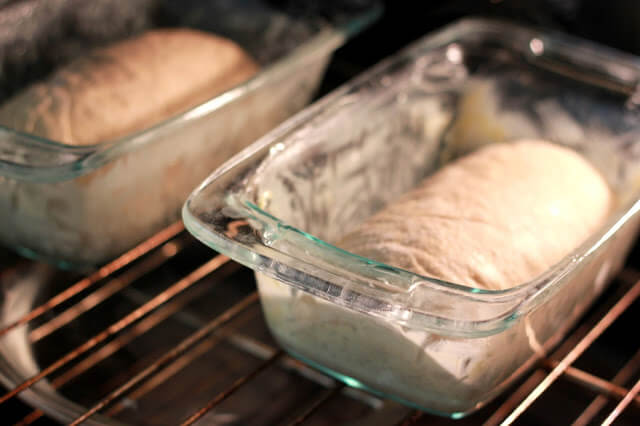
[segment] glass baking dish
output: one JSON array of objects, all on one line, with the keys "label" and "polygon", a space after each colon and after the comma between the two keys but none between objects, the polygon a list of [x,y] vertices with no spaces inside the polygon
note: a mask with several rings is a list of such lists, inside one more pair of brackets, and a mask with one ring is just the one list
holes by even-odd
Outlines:
[{"label": "glass baking dish", "polygon": [[262,70],[250,80],[156,126],[121,139],[88,146],[70,146],[0,127],[0,242],[26,255],[55,262],[61,266],[90,267],[114,257],[178,218],[180,209],[187,195],[211,170],[306,104],[318,86],[333,51],[376,19],[381,11],[378,1],[344,2],[321,6],[313,2],[298,2],[294,5],[278,6],[283,3],[269,0],[217,1],[192,0],[184,3],[145,0],[123,1],[100,0],[89,4],[68,0],[54,3],[31,0],[0,7],[0,22],[5,30],[0,36],[0,96],[7,97],[18,89],[44,76],[58,64],[83,55],[92,47],[155,27],[190,27],[212,32],[238,42],[261,66]]},{"label": "glass baking dish", "polygon": [[[287,351],[352,386],[361,387],[430,412],[457,418],[476,410],[506,388],[566,332],[621,267],[638,228],[640,129],[636,87],[640,72],[638,59],[581,40],[497,21],[473,19],[460,21],[419,41],[285,122],[213,173],[188,199],[182,211],[187,229],[206,244],[255,270],[265,318],[275,337]],[[579,151],[599,169],[614,190],[618,206],[601,230],[540,277],[507,290],[488,291],[428,278],[343,251],[331,244],[400,194],[406,192],[447,161],[487,143],[510,140],[522,137],[544,138]]]}]

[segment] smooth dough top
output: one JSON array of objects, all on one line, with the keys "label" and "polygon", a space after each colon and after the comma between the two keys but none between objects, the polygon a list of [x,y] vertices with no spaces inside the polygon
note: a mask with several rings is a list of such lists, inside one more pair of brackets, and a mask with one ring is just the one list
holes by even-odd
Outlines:
[{"label": "smooth dough top", "polygon": [[47,80],[36,83],[20,92],[0,106],[0,124],[21,131],[69,145],[86,145],[116,139],[147,128],[208,99],[251,77],[258,69],[257,64],[236,44],[230,40],[200,31],[188,29],[158,29],[93,51],[85,57],[77,59],[55,71]]},{"label": "smooth dough top", "polygon": [[611,211],[614,201],[612,192],[600,173],[582,157],[573,151],[548,142],[537,140],[522,140],[509,143],[491,144],[453,162],[426,179],[416,188],[403,196],[363,223],[337,245],[356,254],[422,275],[481,289],[506,289],[534,279],[569,254],[598,229]]}]

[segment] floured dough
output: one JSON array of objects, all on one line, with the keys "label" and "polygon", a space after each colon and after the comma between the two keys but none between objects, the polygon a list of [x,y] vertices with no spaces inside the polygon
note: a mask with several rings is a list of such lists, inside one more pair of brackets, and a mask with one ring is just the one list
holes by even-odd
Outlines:
[{"label": "floured dough", "polygon": [[80,58],[61,68],[45,81],[37,83],[24,90],[0,106],[0,125],[70,145],[88,145],[119,138],[147,128],[211,98],[251,77],[259,67],[240,47],[230,40],[203,32],[189,29],[159,29],[94,51],[86,57]]},{"label": "floured dough", "polygon": [[473,287],[488,289],[506,289],[533,279],[558,262],[598,229],[613,205],[613,195],[604,179],[586,160],[571,150],[540,140],[521,140],[516,142],[491,144],[444,167],[417,187],[363,223],[338,244],[342,248],[368,258],[419,274]]},{"label": "floured dough", "polygon": [[[571,150],[540,140],[523,140],[510,143],[492,143],[448,164],[426,179],[413,190],[392,202],[345,237],[338,245],[357,254],[424,275],[484,289],[504,289],[536,278],[596,232],[613,206],[614,198],[606,182],[586,160]],[[409,298],[412,311],[424,310],[430,319],[457,320],[474,331],[464,338],[447,330],[463,330],[462,325],[438,330],[397,321],[393,293],[383,297],[394,307],[387,311],[372,309],[372,315],[296,289],[260,273],[256,274],[266,320],[279,343],[296,355],[314,362],[378,391],[429,410],[456,416],[473,411],[502,391],[526,362],[534,360],[558,331],[561,336],[602,288],[601,271],[607,269],[611,259],[620,259],[630,240],[616,238],[611,246],[561,283],[555,283],[557,293],[538,309],[522,316],[514,315],[515,308],[505,301],[514,297],[491,297],[486,304],[436,289],[429,283],[421,282],[412,290],[400,294]],[[504,329],[484,335],[480,326],[486,321],[508,314],[511,322]],[[341,302],[353,300],[344,289],[340,294]]]}]

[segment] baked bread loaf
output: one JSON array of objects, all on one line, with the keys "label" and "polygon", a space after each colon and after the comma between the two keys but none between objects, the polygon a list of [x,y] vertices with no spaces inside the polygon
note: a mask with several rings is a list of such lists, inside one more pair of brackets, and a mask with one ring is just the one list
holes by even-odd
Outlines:
[{"label": "baked bread loaf", "polygon": [[614,202],[612,192],[598,171],[579,155],[571,150],[541,140],[523,140],[515,142],[490,144],[445,166],[414,189],[363,223],[341,241],[338,246],[356,254],[419,274],[477,288],[497,290],[516,286],[537,277],[568,254],[594,233],[606,218]]},{"label": "baked bread loaf", "polygon": [[86,145],[116,139],[149,127],[219,94],[252,76],[259,67],[240,47],[230,40],[203,32],[189,29],[162,29],[149,31],[141,35],[94,51],[86,57],[78,59],[59,69],[45,81],[30,86],[0,106],[0,124],[17,130],[71,145]]}]

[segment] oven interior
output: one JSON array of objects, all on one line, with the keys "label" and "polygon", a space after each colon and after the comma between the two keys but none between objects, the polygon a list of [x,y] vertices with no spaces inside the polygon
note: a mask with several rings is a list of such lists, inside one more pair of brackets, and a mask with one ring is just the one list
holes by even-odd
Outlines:
[{"label": "oven interior", "polygon": [[[252,272],[203,246],[188,234],[178,222],[108,264],[86,275],[65,271],[21,258],[7,251],[0,251],[1,324],[0,329],[0,374],[3,378],[0,400],[2,424],[56,424],[72,422],[94,424],[325,425],[360,425],[575,424],[640,424],[640,349],[637,326],[640,322],[640,244],[632,252],[623,271],[564,341],[501,397],[467,418],[454,420],[431,416],[343,385],[281,352],[270,336],[261,313]],[[640,42],[627,38],[628,20],[640,15],[640,8],[631,8],[624,20],[609,31],[597,28],[597,15],[621,19],[621,2],[612,1],[604,12],[591,2],[567,1],[511,2],[507,1],[453,1],[431,8],[428,19],[418,6],[387,2],[385,17],[375,26],[336,53],[319,94],[319,97],[414,39],[458,17],[470,14],[496,15],[556,28],[604,42],[638,54]],[[24,401],[46,408],[46,413]]]}]

